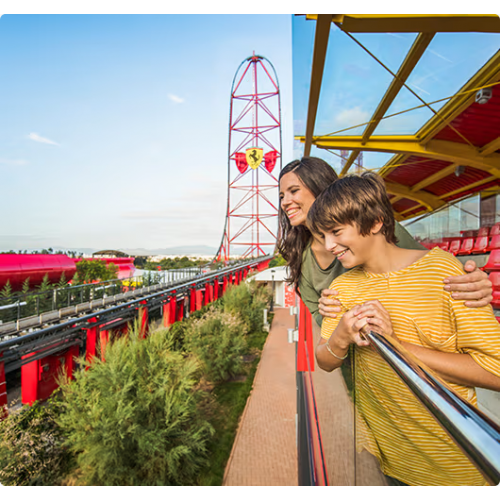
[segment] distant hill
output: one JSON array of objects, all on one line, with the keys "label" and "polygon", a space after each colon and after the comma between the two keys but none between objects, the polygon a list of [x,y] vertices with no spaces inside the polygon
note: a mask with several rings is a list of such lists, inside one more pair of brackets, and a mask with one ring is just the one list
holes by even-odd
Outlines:
[{"label": "distant hill", "polygon": [[118,249],[130,255],[211,255],[215,255],[217,248],[204,245],[197,245],[193,246],[180,246],[165,248],[156,249],[134,248],[120,248]]}]

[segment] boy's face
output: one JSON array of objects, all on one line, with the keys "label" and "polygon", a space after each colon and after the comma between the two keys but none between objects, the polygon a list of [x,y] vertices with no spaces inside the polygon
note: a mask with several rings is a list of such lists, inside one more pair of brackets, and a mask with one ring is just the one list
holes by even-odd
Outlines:
[{"label": "boy's face", "polygon": [[331,231],[322,232],[326,249],[332,253],[341,263],[344,268],[348,269],[365,264],[371,256],[373,233],[366,236],[361,235],[356,225],[347,224],[335,226]]}]

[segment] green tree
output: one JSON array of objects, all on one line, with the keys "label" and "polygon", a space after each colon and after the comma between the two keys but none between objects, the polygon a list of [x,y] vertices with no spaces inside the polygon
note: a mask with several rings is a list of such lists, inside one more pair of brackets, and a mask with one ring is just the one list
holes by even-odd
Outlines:
[{"label": "green tree", "polygon": [[76,453],[80,474],[76,483],[92,485],[195,485],[200,468],[207,464],[206,445],[213,430],[206,420],[203,410],[207,402],[205,393],[196,389],[199,382],[199,368],[195,359],[171,350],[171,344],[164,330],[140,340],[137,322],[132,332],[108,345],[106,349],[106,362],[95,359],[90,369],[77,372],[72,382],[63,384],[62,411],[58,420],[63,430],[67,433],[69,446]]}]

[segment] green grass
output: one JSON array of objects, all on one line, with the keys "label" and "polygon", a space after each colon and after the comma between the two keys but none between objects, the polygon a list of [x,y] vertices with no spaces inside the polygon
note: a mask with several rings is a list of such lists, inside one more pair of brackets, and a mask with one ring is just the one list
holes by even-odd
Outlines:
[{"label": "green grass", "polygon": [[203,486],[221,486],[227,462],[229,458],[236,435],[239,421],[251,391],[257,367],[261,356],[261,352],[267,337],[268,332],[262,331],[249,335],[248,344],[251,351],[259,350],[259,354],[247,366],[247,376],[245,381],[231,381],[217,385],[214,389],[213,393],[217,403],[217,409],[214,413],[210,422],[216,431],[208,448],[210,464],[209,468],[201,473],[199,484]]}]

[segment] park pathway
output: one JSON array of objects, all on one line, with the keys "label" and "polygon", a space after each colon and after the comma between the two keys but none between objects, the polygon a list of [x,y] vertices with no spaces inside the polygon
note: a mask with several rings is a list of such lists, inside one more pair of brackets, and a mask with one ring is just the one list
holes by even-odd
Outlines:
[{"label": "park pathway", "polygon": [[288,328],[295,327],[295,316],[291,316],[288,308],[276,308],[272,324],[255,377],[253,388],[241,418],[235,441],[226,469],[223,482],[223,486],[298,486],[296,435],[296,396],[295,343],[288,343]]}]

